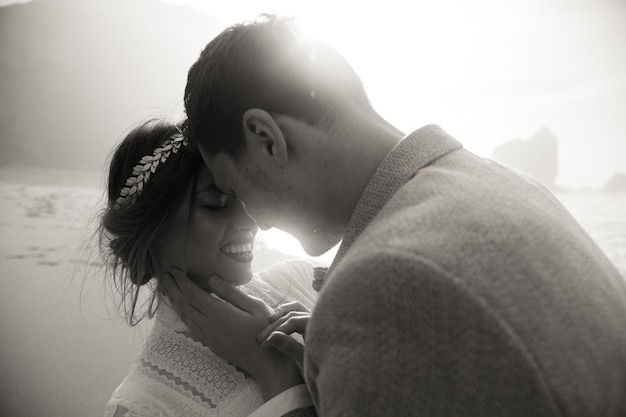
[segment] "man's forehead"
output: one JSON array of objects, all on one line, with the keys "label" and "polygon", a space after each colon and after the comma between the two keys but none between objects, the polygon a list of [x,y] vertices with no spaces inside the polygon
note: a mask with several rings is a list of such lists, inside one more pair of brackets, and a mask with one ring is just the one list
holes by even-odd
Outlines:
[{"label": "man's forehead", "polygon": [[224,154],[213,155],[204,160],[210,172],[212,173],[216,186],[221,192],[229,195],[235,192],[235,187],[237,172],[232,160]]}]

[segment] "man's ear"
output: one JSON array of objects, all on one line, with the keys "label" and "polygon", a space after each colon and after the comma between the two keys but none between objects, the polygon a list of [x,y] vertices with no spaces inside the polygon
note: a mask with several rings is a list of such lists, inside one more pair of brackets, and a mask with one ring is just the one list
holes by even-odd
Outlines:
[{"label": "man's ear", "polygon": [[285,166],[288,159],[287,144],[282,130],[273,117],[265,111],[257,108],[247,110],[242,117],[244,135],[246,142],[246,149],[249,155],[256,159],[260,162],[262,158],[267,162],[278,164],[279,168]]}]

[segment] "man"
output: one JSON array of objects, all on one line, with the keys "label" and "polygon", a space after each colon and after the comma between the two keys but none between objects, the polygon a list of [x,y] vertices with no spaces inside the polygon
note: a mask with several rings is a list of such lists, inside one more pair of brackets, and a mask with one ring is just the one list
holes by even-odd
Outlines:
[{"label": "man", "polygon": [[[319,416],[367,416],[408,415],[443,416],[626,416],[626,290],[624,280],[577,223],[549,192],[528,178],[471,153],[437,126],[426,126],[406,136],[374,112],[359,79],[346,61],[327,44],[305,38],[293,20],[270,17],[228,29],[210,42],[190,71],[185,96],[190,131],[221,190],[242,199],[261,226],[277,227],[295,235],[309,254],[320,255],[344,239],[327,276],[306,332],[305,380]],[[426,58],[423,65],[436,65]]]}]

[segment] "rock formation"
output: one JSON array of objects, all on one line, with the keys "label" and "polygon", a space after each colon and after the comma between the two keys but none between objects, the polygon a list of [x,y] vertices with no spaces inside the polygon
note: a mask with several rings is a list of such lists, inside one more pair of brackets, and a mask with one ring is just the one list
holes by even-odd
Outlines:
[{"label": "rock formation", "polygon": [[555,182],[558,172],[558,143],[554,134],[548,128],[544,127],[527,140],[512,140],[501,145],[494,150],[493,155],[493,159],[512,168],[525,173],[531,176],[539,181],[549,188],[555,188]]},{"label": "rock formation", "polygon": [[603,189],[603,191],[610,192],[626,192],[626,174],[622,173],[618,173],[611,178]]}]

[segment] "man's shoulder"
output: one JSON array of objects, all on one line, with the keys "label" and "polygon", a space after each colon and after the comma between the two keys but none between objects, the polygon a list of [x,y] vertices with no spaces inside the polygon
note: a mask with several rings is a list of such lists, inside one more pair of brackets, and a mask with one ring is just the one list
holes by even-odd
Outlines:
[{"label": "man's shoulder", "polygon": [[393,242],[389,239],[383,239],[379,235],[376,239],[370,239],[362,243],[356,242],[354,246],[336,266],[324,283],[323,292],[328,294],[332,300],[341,300],[341,304],[351,303],[376,305],[380,295],[389,296],[396,293],[405,291],[414,292],[419,284],[415,277],[427,277],[446,274],[436,260],[423,255],[413,242]]}]

